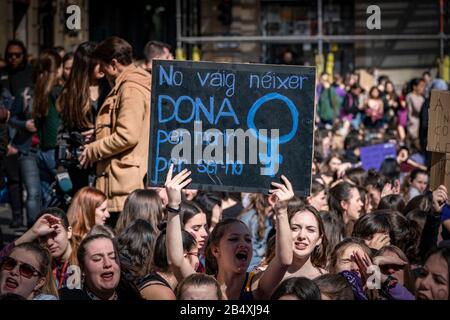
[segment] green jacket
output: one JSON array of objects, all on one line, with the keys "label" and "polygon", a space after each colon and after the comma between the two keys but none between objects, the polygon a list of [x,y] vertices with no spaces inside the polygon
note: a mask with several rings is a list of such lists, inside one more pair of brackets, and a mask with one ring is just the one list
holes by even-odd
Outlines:
[{"label": "green jacket", "polygon": [[318,115],[322,121],[329,121],[333,122],[340,114],[340,110],[342,102],[340,98],[336,93],[334,88],[332,87],[323,90],[320,95],[318,103],[317,111]]},{"label": "green jacket", "polygon": [[40,148],[43,150],[55,149],[57,145],[57,135],[59,126],[61,121],[60,116],[56,109],[56,101],[61,91],[61,86],[55,86],[52,90],[49,96],[49,108],[47,116],[40,118],[35,119],[35,124],[37,129],[40,142]]}]

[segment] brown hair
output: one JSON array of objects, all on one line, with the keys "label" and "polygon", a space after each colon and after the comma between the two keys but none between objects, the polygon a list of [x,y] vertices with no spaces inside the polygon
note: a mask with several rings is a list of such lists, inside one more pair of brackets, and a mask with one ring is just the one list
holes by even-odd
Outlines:
[{"label": "brown hair", "polygon": [[252,210],[255,210],[256,215],[258,219],[258,226],[257,235],[259,239],[263,239],[264,238],[265,226],[265,222],[267,218],[267,216],[265,212],[265,209],[270,206],[269,201],[268,202],[269,196],[267,195],[259,194],[255,194],[257,195],[252,196],[251,201],[248,207],[242,212],[240,216],[241,216],[247,213]]},{"label": "brown hair", "polygon": [[372,257],[372,253],[370,248],[365,244],[364,240],[363,240],[359,238],[351,237],[345,239],[338,244],[335,248],[331,255],[329,263],[328,269],[330,273],[336,273],[336,266],[338,259],[349,246],[355,245],[359,246],[371,259]]},{"label": "brown hair", "polygon": [[415,209],[407,213],[406,218],[411,221],[415,221],[417,225],[418,229],[418,237],[416,238],[420,239],[422,238],[422,234],[426,223],[427,217],[427,212],[423,211],[420,209]]},{"label": "brown hair", "polygon": [[72,228],[73,236],[79,241],[86,236],[86,235],[95,224],[95,211],[106,199],[106,195],[100,190],[90,187],[84,187],[76,193],[68,210],[67,217]]},{"label": "brown hair", "polygon": [[40,291],[46,294],[50,294],[59,297],[57,288],[56,287],[56,281],[54,278],[51,266],[51,255],[47,249],[34,242],[27,242],[18,245],[14,247],[10,254],[14,251],[18,249],[23,249],[35,255],[39,263],[38,271],[41,273],[41,277],[45,277],[45,282],[43,286]]},{"label": "brown hair", "polygon": [[352,287],[345,277],[339,274],[325,274],[318,277],[313,280],[319,288],[322,294],[328,297],[332,300],[355,300],[353,292]]},{"label": "brown hair", "polygon": [[324,268],[326,265],[327,254],[327,249],[328,243],[323,222],[317,210],[312,206],[306,205],[300,201],[293,201],[288,204],[288,212],[289,224],[294,216],[298,214],[306,211],[312,213],[316,219],[318,225],[319,237],[323,238],[320,245],[314,248],[313,252],[311,254],[311,264],[317,268]]},{"label": "brown hair", "polygon": [[218,267],[217,261],[215,257],[212,253],[212,246],[219,246],[220,241],[229,227],[234,224],[239,223],[245,226],[246,230],[248,228],[243,221],[236,219],[227,219],[218,223],[213,230],[209,236],[208,241],[205,252],[206,268],[206,274],[208,274],[216,276],[219,270],[219,265]]},{"label": "brown hair", "polygon": [[[40,211],[36,219],[36,220],[45,214],[49,214],[60,219],[62,225],[66,231],[70,231],[69,230],[70,225],[66,213],[62,209],[55,207],[49,207]],[[75,238],[72,233],[72,237],[68,241],[70,245],[72,250],[68,260],[71,265],[78,265],[77,254],[79,243],[79,239]],[[56,261],[54,258],[52,262],[53,267],[55,267]]]},{"label": "brown hair", "polygon": [[110,240],[113,245],[113,247],[115,254],[117,263],[120,267],[119,259],[119,255],[116,243],[112,238],[104,234],[98,234],[94,235],[91,235],[84,238],[81,242],[78,248],[77,256],[80,268],[84,272],[85,260],[87,246],[90,242],[101,239],[106,239]]},{"label": "brown hair", "polygon": [[259,265],[260,266],[268,266],[275,256],[276,254],[276,235],[273,235],[268,239],[266,247],[266,252],[264,257]]},{"label": "brown hair", "polygon": [[219,284],[215,278],[209,275],[204,274],[200,273],[195,273],[190,275],[181,281],[177,287],[176,292],[176,296],[177,300],[181,300],[183,293],[188,286],[193,286],[197,287],[204,286],[213,286],[216,292],[218,300],[223,300],[222,293]]},{"label": "brown hair", "polygon": [[89,89],[92,75],[98,62],[94,59],[91,56],[94,51],[96,44],[92,42],[84,42],[78,46],[73,58],[74,60],[72,70],[57,101],[57,109],[61,114],[62,119],[69,129],[78,128],[93,128],[94,125],[90,119],[91,114],[90,95]]},{"label": "brown hair", "polygon": [[93,53],[93,57],[99,60],[104,63],[109,64],[114,58],[121,64],[125,66],[132,64],[132,46],[128,42],[121,38],[114,36],[106,39],[99,44]]},{"label": "brown hair", "polygon": [[62,59],[57,53],[52,50],[44,50],[39,57],[34,72],[34,79],[35,85],[34,89],[33,106],[32,115],[34,119],[46,117],[49,110],[49,95],[53,87],[58,83],[57,72],[62,64]]},{"label": "brown hair", "polygon": [[115,229],[116,234],[118,235],[132,222],[138,219],[144,220],[150,223],[155,231],[156,232],[163,218],[163,212],[161,199],[155,190],[143,189],[138,189],[130,193],[125,201],[124,207],[117,221]]},{"label": "brown hair", "polygon": [[115,238],[115,234],[113,229],[110,226],[106,225],[94,225],[91,229],[87,235],[87,236],[91,236],[100,234],[108,236],[112,238]]},{"label": "brown hair", "polygon": [[325,189],[327,189],[325,185],[316,179],[313,179],[311,185],[311,197],[317,196],[320,192],[324,191],[326,192],[327,190]]},{"label": "brown hair", "polygon": [[136,283],[143,277],[151,272],[153,255],[156,239],[156,234],[151,224],[144,220],[138,219],[125,228],[121,234],[116,239],[121,261],[122,272],[127,275],[128,279]]},{"label": "brown hair", "polygon": [[342,163],[342,158],[338,152],[334,151],[332,151],[324,160],[322,164],[321,170],[322,174],[333,177],[335,181],[337,176],[336,173],[337,172],[331,172],[331,168],[330,168],[329,164],[333,158],[339,159]]},{"label": "brown hair", "polygon": [[324,227],[325,235],[326,235],[328,244],[327,243],[326,252],[327,259],[328,261],[331,253],[337,245],[342,239],[339,225],[335,223],[332,216],[326,211],[321,211],[319,214],[323,223]]},{"label": "brown hair", "polygon": [[344,223],[344,210],[341,205],[341,201],[347,201],[351,199],[351,191],[354,189],[358,190],[357,187],[347,182],[341,182],[329,189],[328,196],[329,214],[333,221],[333,224],[336,224],[336,228],[342,237],[345,237],[346,233],[346,226]]}]

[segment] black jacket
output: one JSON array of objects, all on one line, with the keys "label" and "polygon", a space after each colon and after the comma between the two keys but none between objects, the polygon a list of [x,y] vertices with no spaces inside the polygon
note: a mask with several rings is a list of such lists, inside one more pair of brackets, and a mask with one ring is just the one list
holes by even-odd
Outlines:
[{"label": "black jacket", "polygon": [[32,75],[32,66],[29,64],[24,65],[26,66],[20,67],[16,70],[12,70],[7,67],[0,70],[0,86],[9,90],[14,97],[20,93],[25,87],[29,87],[33,84]]}]

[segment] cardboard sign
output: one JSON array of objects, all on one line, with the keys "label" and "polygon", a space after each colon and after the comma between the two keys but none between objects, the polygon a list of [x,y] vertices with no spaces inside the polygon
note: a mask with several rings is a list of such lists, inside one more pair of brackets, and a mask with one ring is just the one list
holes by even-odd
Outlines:
[{"label": "cardboard sign", "polygon": [[430,182],[430,186],[431,190],[435,190],[441,185],[445,185],[448,191],[450,188],[450,154],[446,153],[441,153],[433,152],[431,159]]},{"label": "cardboard sign", "polygon": [[282,174],[289,178],[297,195],[306,196],[310,193],[314,119],[315,67],[308,67],[250,64],[242,64],[153,60],[150,141],[148,174],[150,186],[163,186],[170,163],[175,163],[175,173],[187,168],[192,171],[192,182],[188,188],[218,191],[249,192],[267,193],[273,181],[279,182]]},{"label": "cardboard sign", "polygon": [[360,158],[362,163],[362,167],[367,171],[370,169],[374,169],[377,171],[379,171],[384,160],[388,158],[396,158],[396,154],[397,155],[395,146],[392,144],[379,144],[360,148]]},{"label": "cardboard sign", "polygon": [[428,141],[427,150],[432,152],[449,153],[450,151],[450,92],[446,91],[432,90],[431,95],[429,111],[428,134]]},{"label": "cardboard sign", "polygon": [[359,83],[362,88],[368,93],[373,86],[376,86],[376,82],[373,75],[369,74],[365,69],[360,69],[359,72]]}]

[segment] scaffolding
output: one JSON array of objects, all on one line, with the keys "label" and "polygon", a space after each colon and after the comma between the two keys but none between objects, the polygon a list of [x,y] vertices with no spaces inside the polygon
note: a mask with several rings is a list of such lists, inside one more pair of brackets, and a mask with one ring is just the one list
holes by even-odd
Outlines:
[{"label": "scaffolding", "polygon": [[317,0],[318,31],[316,35],[281,35],[273,36],[269,35],[247,36],[184,36],[182,30],[181,0],[177,0],[177,12],[176,16],[177,24],[177,45],[179,48],[184,44],[195,44],[219,42],[248,42],[271,43],[288,43],[292,44],[299,43],[315,43],[318,47],[318,54],[323,55],[323,43],[353,43],[361,41],[385,41],[408,40],[439,40],[440,46],[439,54],[441,61],[444,59],[445,51],[445,41],[450,39],[450,35],[445,34],[444,21],[444,0],[439,0],[439,30],[439,34],[397,34],[375,35],[323,35],[323,25],[322,0]]}]

